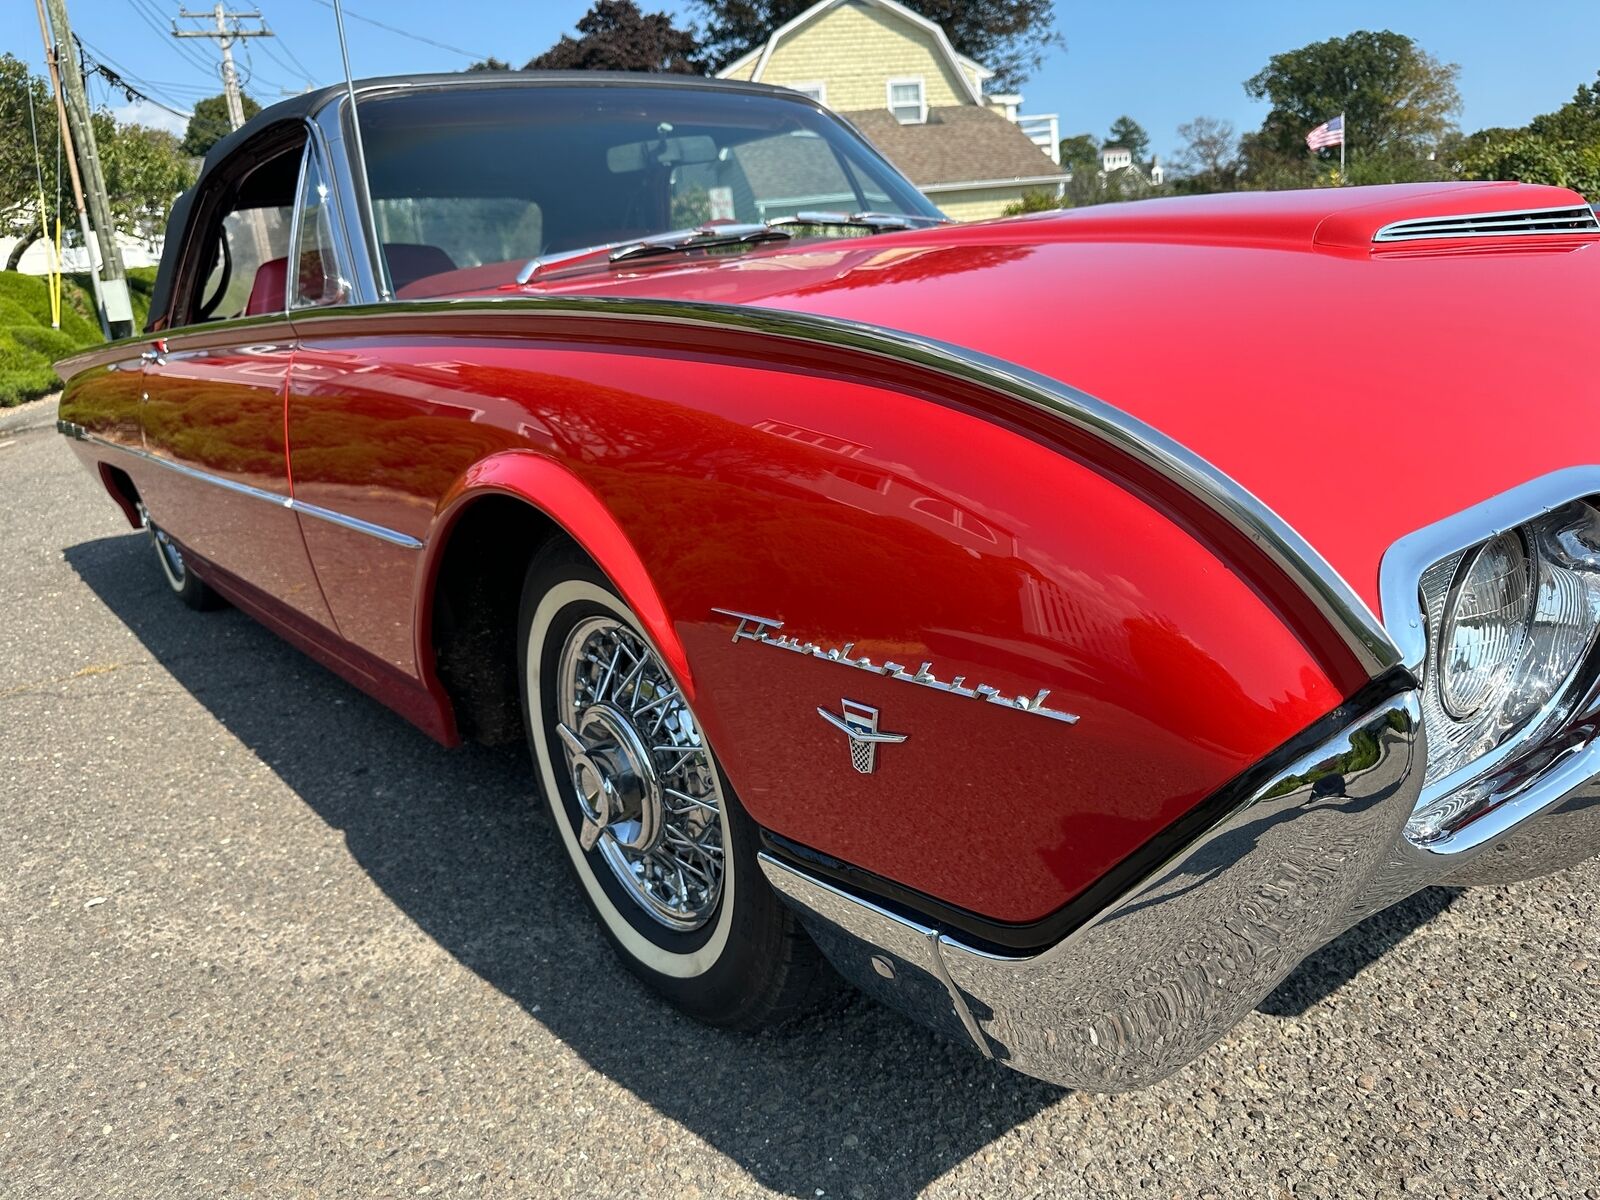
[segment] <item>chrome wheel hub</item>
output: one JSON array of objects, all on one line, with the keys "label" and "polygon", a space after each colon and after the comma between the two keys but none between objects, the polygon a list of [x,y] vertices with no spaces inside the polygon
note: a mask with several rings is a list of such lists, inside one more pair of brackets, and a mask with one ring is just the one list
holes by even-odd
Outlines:
[{"label": "chrome wheel hub", "polygon": [[604,861],[633,901],[658,922],[680,933],[697,929],[709,920],[721,895],[724,876],[722,797],[718,776],[690,709],[657,655],[631,627],[609,616],[583,619],[565,639],[557,672],[559,719],[555,730],[578,801],[580,846]]},{"label": "chrome wheel hub", "polygon": [[576,731],[564,723],[557,726],[583,814],[580,842],[585,850],[591,850],[602,833],[608,834],[621,846],[642,856],[655,850],[660,840],[663,813],[662,790],[650,753],[625,715],[603,702],[582,709]]}]

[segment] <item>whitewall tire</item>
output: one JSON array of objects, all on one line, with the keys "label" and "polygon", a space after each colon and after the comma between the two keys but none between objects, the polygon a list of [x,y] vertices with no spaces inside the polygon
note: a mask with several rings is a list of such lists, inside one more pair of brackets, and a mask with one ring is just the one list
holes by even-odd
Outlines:
[{"label": "whitewall tire", "polygon": [[691,1015],[714,1024],[745,1028],[778,1021],[809,1005],[830,978],[820,956],[762,876],[756,862],[758,832],[735,798],[678,685],[633,613],[590,561],[565,542],[546,551],[530,566],[524,589],[518,646],[525,718],[537,774],[563,851],[609,942],[632,972]]}]

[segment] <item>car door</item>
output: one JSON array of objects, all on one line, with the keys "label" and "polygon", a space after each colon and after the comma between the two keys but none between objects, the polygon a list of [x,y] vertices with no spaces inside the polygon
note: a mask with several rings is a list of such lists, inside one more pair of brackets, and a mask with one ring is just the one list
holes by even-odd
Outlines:
[{"label": "car door", "polygon": [[[303,194],[295,270],[291,282],[291,308],[297,327],[297,344],[286,404],[296,510],[318,578],[343,638],[406,677],[418,676],[414,603],[424,544],[443,494],[470,464],[514,442],[511,436],[491,424],[478,424],[484,402],[452,352],[442,347],[388,345],[349,331],[330,332],[327,323],[310,318],[348,296],[356,228],[342,221],[335,195],[309,175]],[[435,246],[384,242],[390,274],[399,277],[398,261],[454,267],[447,255]]]},{"label": "car door", "polygon": [[210,207],[195,225],[198,261],[210,268],[194,270],[186,294],[181,278],[176,303],[181,325],[151,343],[145,355],[143,423],[146,452],[171,469],[159,472],[154,493],[146,497],[153,519],[191,553],[318,625],[333,626],[292,509],[284,417],[293,338],[287,315],[287,265],[295,198],[307,153],[304,126],[263,132],[260,144],[238,148],[229,158],[240,170],[213,169],[197,202]]}]

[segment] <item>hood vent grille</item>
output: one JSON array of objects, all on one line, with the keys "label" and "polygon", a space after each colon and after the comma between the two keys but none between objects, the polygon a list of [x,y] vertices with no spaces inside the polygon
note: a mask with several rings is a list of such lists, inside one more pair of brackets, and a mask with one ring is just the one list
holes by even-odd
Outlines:
[{"label": "hood vent grille", "polygon": [[1569,207],[1410,219],[1391,223],[1379,229],[1373,237],[1374,243],[1385,243],[1452,238],[1508,237],[1533,235],[1572,234],[1600,235],[1600,220],[1589,206],[1581,205]]}]

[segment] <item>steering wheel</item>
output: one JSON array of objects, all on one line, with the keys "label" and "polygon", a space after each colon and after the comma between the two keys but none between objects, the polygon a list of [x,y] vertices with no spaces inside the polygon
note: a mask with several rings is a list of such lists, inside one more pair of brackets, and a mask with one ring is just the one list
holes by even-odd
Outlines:
[{"label": "steering wheel", "polygon": [[202,304],[198,314],[201,321],[209,320],[220,305],[227,292],[233,272],[233,260],[231,250],[225,233],[221,233],[218,238],[222,270],[217,287],[212,296]]}]

